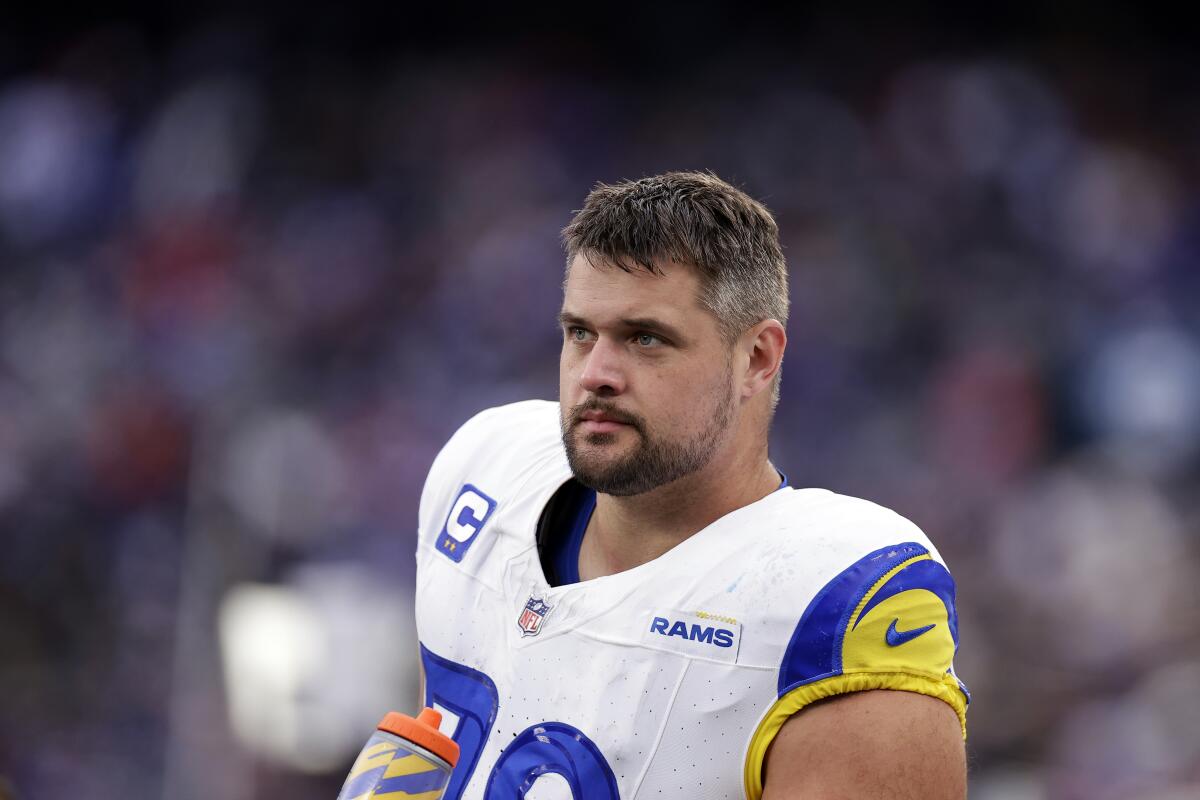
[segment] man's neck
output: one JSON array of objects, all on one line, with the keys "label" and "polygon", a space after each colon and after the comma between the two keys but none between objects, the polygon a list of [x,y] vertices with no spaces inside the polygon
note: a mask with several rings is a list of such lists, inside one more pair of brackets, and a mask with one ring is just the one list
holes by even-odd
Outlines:
[{"label": "man's neck", "polygon": [[585,534],[579,557],[579,577],[584,580],[627,570],[654,559],[727,514],[762,499],[780,486],[779,474],[767,459],[765,449],[743,460],[749,463],[719,466],[711,464],[704,469],[647,493],[626,497],[598,494],[596,506]]}]

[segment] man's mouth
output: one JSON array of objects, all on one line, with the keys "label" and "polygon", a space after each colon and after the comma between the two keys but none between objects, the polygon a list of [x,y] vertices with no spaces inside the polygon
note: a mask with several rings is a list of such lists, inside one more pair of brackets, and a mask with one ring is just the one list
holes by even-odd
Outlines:
[{"label": "man's mouth", "polygon": [[632,422],[625,420],[629,419],[623,415],[619,415],[596,410],[588,410],[579,415],[578,426],[588,433],[599,433],[614,432],[632,426]]}]

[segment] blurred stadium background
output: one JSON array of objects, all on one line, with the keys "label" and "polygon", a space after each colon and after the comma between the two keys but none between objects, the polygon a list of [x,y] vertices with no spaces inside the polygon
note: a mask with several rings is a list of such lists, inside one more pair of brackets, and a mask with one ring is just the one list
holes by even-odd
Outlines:
[{"label": "blurred stadium background", "polygon": [[705,3],[621,20],[561,10],[528,24],[505,12],[300,10],[260,15],[159,9],[54,21],[27,10],[0,29],[0,797],[333,799],[356,751],[384,710],[416,708],[411,603],[415,512],[424,473],[443,440],[474,411],[502,402],[555,395],[560,231],[593,183],[682,168],[709,168],[765,201],[778,217],[793,276],[791,342],[772,455],[794,484],[823,486],[887,503],[925,527],[959,579],[963,642],[957,666],[972,689],[971,788],[977,800],[1181,800],[1200,797],[1200,118],[1194,38],[1177,24],[1084,4],[1047,4],[971,20],[901,12],[857,17],[820,3],[789,23]]}]

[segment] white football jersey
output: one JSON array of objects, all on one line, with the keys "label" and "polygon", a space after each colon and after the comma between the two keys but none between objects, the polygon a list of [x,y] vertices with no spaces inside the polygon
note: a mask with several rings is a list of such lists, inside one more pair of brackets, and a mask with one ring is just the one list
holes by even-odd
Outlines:
[{"label": "white football jersey", "polygon": [[548,586],[536,544],[536,525],[549,499],[571,476],[561,439],[557,403],[530,401],[484,411],[464,425],[438,455],[423,491],[420,508],[416,604],[427,704],[443,712],[443,728],[462,748],[445,798],[601,800],[644,798],[754,798],[761,796],[763,757],[784,720],[807,704],[835,694],[877,688],[909,690],[937,697],[952,706],[965,726],[967,695],[951,669],[958,638],[953,581],[932,545],[914,524],[879,505],[817,489],[784,488],[728,514],[656,559],[624,572],[568,585]]}]

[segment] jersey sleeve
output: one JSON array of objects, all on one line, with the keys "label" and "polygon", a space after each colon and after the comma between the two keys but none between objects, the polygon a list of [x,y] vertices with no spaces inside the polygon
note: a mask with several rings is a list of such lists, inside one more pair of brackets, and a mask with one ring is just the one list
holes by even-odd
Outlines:
[{"label": "jersey sleeve", "polygon": [[952,661],[958,646],[958,622],[955,604],[955,584],[947,568],[924,543],[911,541],[876,549],[845,567],[814,596],[793,630],[778,671],[777,700],[761,721],[752,739],[746,761],[746,787],[749,798],[761,797],[763,760],[770,745],[787,719],[815,701],[850,692],[880,689],[911,691],[943,700],[956,712],[965,738],[968,691],[955,675]]}]

